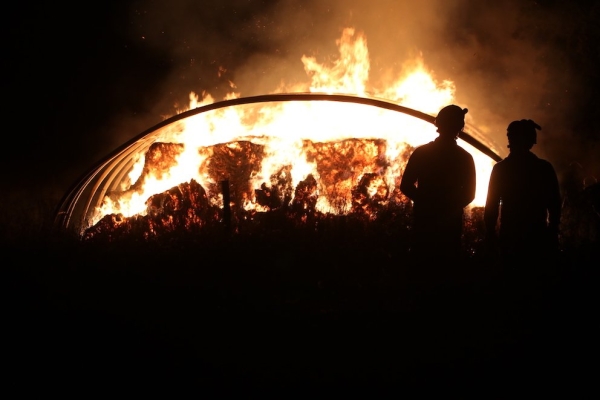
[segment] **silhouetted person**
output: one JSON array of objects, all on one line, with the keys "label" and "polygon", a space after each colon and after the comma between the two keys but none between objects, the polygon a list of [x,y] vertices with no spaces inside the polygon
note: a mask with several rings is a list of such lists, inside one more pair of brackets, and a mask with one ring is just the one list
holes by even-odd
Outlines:
[{"label": "silhouetted person", "polygon": [[521,261],[532,261],[536,266],[541,261],[539,257],[553,256],[558,249],[558,237],[561,212],[561,199],[559,185],[556,173],[550,162],[539,158],[530,151],[536,142],[537,132],[541,127],[531,120],[520,120],[509,123],[507,131],[509,155],[494,166],[491,173],[484,215],[487,239],[492,246],[498,250],[502,260],[510,265],[522,265]]},{"label": "silhouetted person", "polygon": [[[464,209],[475,198],[476,182],[476,174],[474,161],[472,155],[457,144],[457,139],[465,124],[464,117],[468,110],[455,105],[449,105],[440,110],[435,120],[435,125],[440,136],[433,141],[416,148],[409,158],[401,180],[400,190],[413,201],[413,237],[414,241],[412,249],[419,261],[449,261],[456,260],[460,257],[462,245],[463,213]],[[442,268],[449,268],[446,263]]]}]

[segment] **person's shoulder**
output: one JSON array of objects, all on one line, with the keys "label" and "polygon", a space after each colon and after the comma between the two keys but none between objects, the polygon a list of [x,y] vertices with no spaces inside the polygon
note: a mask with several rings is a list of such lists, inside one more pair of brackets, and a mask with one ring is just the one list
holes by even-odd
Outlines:
[{"label": "person's shoulder", "polygon": [[550,170],[554,170],[554,167],[552,163],[548,160],[541,158],[536,155],[534,155],[535,158],[537,163],[544,168]]},{"label": "person's shoulder", "polygon": [[537,156],[536,156],[539,163],[542,164],[546,165],[547,166],[552,166],[552,164],[549,160],[541,158]]},{"label": "person's shoulder", "polygon": [[419,154],[426,152],[432,147],[432,143],[434,142],[430,142],[418,146],[413,149],[412,155]]},{"label": "person's shoulder", "polygon": [[492,171],[498,171],[503,169],[510,161],[506,158],[503,159],[495,163],[492,167]]},{"label": "person's shoulder", "polygon": [[465,159],[475,160],[472,154],[464,148],[460,146],[457,145],[456,148],[459,154]]},{"label": "person's shoulder", "polygon": [[462,154],[467,155],[470,157],[473,157],[471,153],[464,148],[460,146],[457,146],[457,147]]},{"label": "person's shoulder", "polygon": [[425,143],[418,146],[417,146],[415,150],[420,149],[422,151],[424,149],[430,148],[434,146],[435,142],[436,141],[432,141]]},{"label": "person's shoulder", "polygon": [[508,158],[503,158],[495,163],[492,168],[500,168],[508,162]]}]

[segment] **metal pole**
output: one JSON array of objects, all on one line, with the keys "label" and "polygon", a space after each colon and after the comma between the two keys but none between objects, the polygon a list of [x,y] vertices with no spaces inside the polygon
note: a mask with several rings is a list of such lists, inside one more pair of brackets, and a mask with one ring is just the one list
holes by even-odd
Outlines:
[{"label": "metal pole", "polygon": [[221,186],[223,198],[223,221],[225,229],[226,234],[230,234],[231,230],[231,216],[230,193],[230,189],[229,180],[221,181]]}]

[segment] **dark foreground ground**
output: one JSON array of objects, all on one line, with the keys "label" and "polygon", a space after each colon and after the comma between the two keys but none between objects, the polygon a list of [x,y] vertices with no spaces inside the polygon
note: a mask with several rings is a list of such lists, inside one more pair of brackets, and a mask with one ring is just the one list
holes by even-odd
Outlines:
[{"label": "dark foreground ground", "polygon": [[459,265],[433,265],[430,272],[418,274],[416,265],[394,241],[356,237],[345,240],[279,237],[180,241],[152,245],[141,243],[91,245],[57,238],[10,245],[5,251],[4,343],[5,387],[23,394],[36,392],[87,397],[94,394],[147,394],[188,392],[195,397],[224,397],[232,394],[312,398],[348,395],[371,397],[423,397],[434,392],[448,397],[506,398],[563,394],[576,399],[597,391],[597,288],[598,250],[591,246],[562,253],[551,266],[516,265],[503,268],[493,261],[472,256]]}]

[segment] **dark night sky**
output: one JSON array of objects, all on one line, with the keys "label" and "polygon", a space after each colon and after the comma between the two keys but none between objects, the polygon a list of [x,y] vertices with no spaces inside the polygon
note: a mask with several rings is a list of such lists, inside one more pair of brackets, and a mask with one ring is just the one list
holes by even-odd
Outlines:
[{"label": "dark night sky", "polygon": [[312,0],[300,2],[288,0],[128,1],[101,2],[81,8],[73,3],[27,1],[15,6],[3,31],[5,46],[4,95],[10,111],[5,115],[5,146],[2,179],[11,194],[60,195],[97,161],[124,142],[176,112],[176,106],[186,105],[189,93],[207,91],[218,101],[228,91],[231,80],[243,96],[268,93],[281,80],[300,79],[304,73],[301,55],[336,56],[335,42],[343,28],[351,26],[365,33],[369,45],[372,79],[398,68],[407,57],[422,51],[426,66],[436,72],[437,79],[455,81],[457,103],[468,107],[476,125],[500,143],[505,143],[505,126],[514,119],[532,118],[543,127],[535,152],[553,162],[559,172],[574,159],[580,162],[596,177],[600,177],[599,73],[596,66],[600,60],[599,34],[600,3],[562,0],[529,1],[503,0],[494,2],[426,0],[419,3],[394,0],[348,1]]}]

